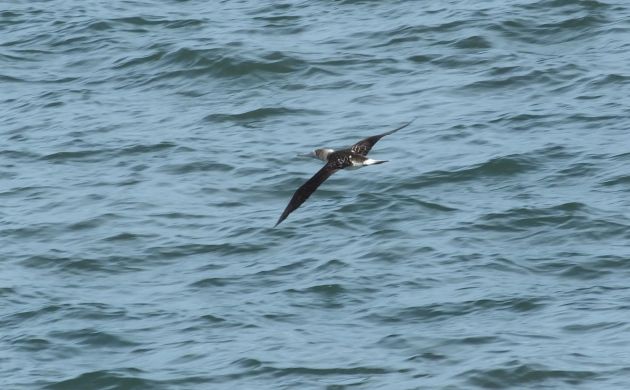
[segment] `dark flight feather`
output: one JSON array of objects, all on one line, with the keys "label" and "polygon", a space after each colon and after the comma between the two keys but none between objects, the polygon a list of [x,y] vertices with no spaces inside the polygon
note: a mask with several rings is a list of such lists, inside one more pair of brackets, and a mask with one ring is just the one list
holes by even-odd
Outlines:
[{"label": "dark flight feather", "polygon": [[327,163],[312,177],[300,187],[296,191],[274,227],[281,223],[289,214],[295,210],[308,199],[313,192],[328,178],[334,173],[340,169],[333,164]]},{"label": "dark flight feather", "polygon": [[385,133],[378,135],[372,136],[362,140],[350,147],[350,150],[355,153],[363,156],[367,156],[367,155],[374,145],[383,137],[391,134],[406,127],[411,124],[413,120],[395,129]]}]

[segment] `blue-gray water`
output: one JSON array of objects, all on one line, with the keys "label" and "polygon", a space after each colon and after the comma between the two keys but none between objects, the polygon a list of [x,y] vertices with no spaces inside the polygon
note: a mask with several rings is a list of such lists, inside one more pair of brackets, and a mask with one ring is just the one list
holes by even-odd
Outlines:
[{"label": "blue-gray water", "polygon": [[[416,2],[412,1],[72,1],[6,1],[0,4],[0,385],[1,389],[463,389],[480,388],[555,389],[628,389],[630,383],[630,4],[625,1],[553,0]],[[344,146],[418,118],[412,125],[381,140],[369,155],[389,163],[335,174],[302,206],[277,228],[272,227],[296,188],[321,167],[320,161],[295,157],[320,146]]]}]

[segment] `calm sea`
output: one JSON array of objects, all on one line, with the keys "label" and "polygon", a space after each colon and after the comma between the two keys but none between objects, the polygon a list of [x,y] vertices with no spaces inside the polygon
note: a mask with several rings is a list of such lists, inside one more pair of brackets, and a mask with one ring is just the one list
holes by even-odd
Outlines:
[{"label": "calm sea", "polygon": [[[630,389],[630,2],[605,0],[357,1],[37,1],[15,0],[0,3],[0,388],[10,389]],[[322,167],[319,161],[295,156],[323,146],[342,147],[415,119],[414,124],[381,140],[369,155],[388,163],[335,174],[279,227],[272,228],[295,190]]]}]

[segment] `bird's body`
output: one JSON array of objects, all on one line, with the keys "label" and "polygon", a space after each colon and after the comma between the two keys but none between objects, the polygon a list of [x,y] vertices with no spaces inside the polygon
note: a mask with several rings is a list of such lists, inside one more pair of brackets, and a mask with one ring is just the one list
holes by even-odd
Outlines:
[{"label": "bird's body", "polygon": [[318,172],[299,188],[297,189],[292,198],[277,222],[276,226],[284,220],[289,214],[300,206],[326,179],[339,170],[344,169],[357,169],[365,166],[378,164],[386,162],[386,160],[376,160],[368,158],[367,155],[376,142],[385,136],[393,133],[409,125],[411,121],[404,125],[391,131],[378,135],[369,137],[357,143],[346,149],[335,151],[334,149],[326,148],[318,149],[307,155],[321,160],[326,163]]},{"label": "bird's body", "polygon": [[350,149],[343,149],[345,150],[335,151],[327,155],[325,162],[339,169],[346,169],[344,168],[353,169],[357,169],[364,166],[377,164],[382,163],[387,161],[383,160],[373,160],[361,155],[354,152]]}]

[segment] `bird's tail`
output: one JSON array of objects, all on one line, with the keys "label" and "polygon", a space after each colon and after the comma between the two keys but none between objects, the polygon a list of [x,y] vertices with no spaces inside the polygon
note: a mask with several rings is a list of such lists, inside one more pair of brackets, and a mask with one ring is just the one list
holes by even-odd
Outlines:
[{"label": "bird's tail", "polygon": [[374,165],[384,163],[389,161],[385,160],[376,160],[367,158],[363,163],[363,165],[367,166],[368,165]]}]

